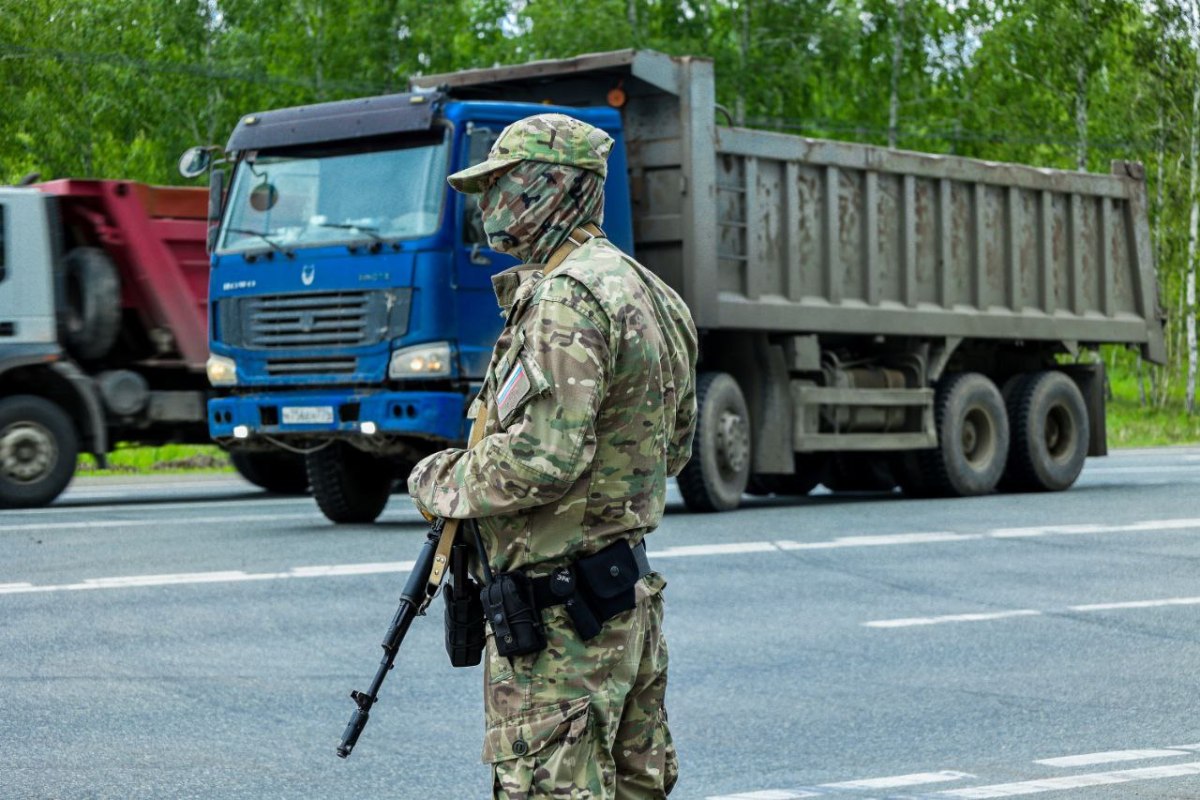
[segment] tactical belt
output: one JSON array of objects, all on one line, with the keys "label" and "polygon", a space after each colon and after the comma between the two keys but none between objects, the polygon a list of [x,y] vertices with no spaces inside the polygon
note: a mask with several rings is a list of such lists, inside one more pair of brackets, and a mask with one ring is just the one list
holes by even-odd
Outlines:
[{"label": "tactical belt", "polygon": [[547,575],[530,579],[534,603],[538,611],[563,604],[580,638],[586,640],[598,634],[604,622],[621,613],[634,607],[636,603],[635,583],[652,571],[646,553],[644,541],[632,547],[623,538],[592,555],[580,559]]}]

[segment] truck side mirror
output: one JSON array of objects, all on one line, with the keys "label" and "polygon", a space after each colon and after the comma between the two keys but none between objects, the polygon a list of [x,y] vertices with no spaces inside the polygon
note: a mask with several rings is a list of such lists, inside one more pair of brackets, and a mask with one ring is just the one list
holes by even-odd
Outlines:
[{"label": "truck side mirror", "polygon": [[197,146],[189,149],[183,153],[178,162],[178,168],[181,175],[189,179],[197,177],[205,172],[211,164],[211,154],[209,148]]}]

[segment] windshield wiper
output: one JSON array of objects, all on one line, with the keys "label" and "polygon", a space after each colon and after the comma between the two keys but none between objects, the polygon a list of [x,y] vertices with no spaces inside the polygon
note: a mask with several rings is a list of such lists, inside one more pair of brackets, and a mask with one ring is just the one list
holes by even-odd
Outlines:
[{"label": "windshield wiper", "polygon": [[332,223],[325,222],[321,223],[313,223],[317,227],[355,231],[363,233],[375,241],[381,243],[387,242],[383,237],[379,236],[377,227],[355,225],[350,223]]},{"label": "windshield wiper", "polygon": [[249,229],[235,228],[225,228],[226,232],[257,236],[261,239],[277,252],[287,255],[287,251],[274,241],[268,237],[266,233]]}]

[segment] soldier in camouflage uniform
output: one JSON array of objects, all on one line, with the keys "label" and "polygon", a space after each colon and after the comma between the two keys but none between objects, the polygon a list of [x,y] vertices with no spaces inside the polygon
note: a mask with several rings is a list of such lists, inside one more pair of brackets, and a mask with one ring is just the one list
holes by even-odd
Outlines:
[{"label": "soldier in camouflage uniform", "polygon": [[[624,539],[635,545],[658,525],[664,510],[667,477],[676,475],[689,459],[695,423],[696,330],[686,306],[673,290],[602,236],[603,184],[612,139],[600,130],[563,114],[540,114],[512,124],[499,136],[486,161],[449,177],[461,192],[478,193],[489,244],[526,262],[492,279],[506,323],[495,347],[481,393],[468,414],[474,419],[486,404],[485,436],[473,449],[447,449],[422,460],[411,473],[408,490],[421,510],[443,518],[477,518],[493,572],[521,569],[536,577]],[[594,638],[582,641],[561,604],[541,611],[549,647],[539,653],[508,658],[499,657],[489,628],[485,673],[485,761],[493,765],[496,798],[662,798],[674,786],[678,766],[664,707],[668,653],[661,629],[665,580],[652,571],[636,583],[636,607],[609,619]]]}]

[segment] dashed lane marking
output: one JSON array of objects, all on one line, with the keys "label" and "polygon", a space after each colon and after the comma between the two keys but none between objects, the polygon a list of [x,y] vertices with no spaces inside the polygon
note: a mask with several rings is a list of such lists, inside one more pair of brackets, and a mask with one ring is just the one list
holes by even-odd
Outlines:
[{"label": "dashed lane marking", "polygon": [[296,579],[340,576],[406,573],[412,570],[413,561],[296,567],[284,572],[249,573],[240,571],[223,571],[192,573],[112,577],[87,579],[77,583],[53,585],[35,585],[28,583],[0,584],[0,595],[133,588]]},{"label": "dashed lane marking", "polygon": [[1181,749],[1142,749],[1140,750],[1128,750],[1110,751],[1036,760],[1034,763],[1049,766],[1066,768],[1158,758],[1172,757],[1182,755],[1191,755],[1190,751]]},{"label": "dashed lane marking", "polygon": [[[1056,612],[1031,609],[1019,609],[991,612],[950,614],[935,616],[874,620],[861,623],[865,628],[888,629],[926,626],[953,623],[985,622],[1020,617],[1041,616]],[[1184,597],[1134,601],[1085,604],[1067,606],[1065,610],[1084,613],[1117,610],[1125,610],[1200,605],[1200,597]]]},{"label": "dashed lane marking", "polygon": [[1114,771],[1090,773],[1052,778],[1037,779],[1018,782],[940,791],[932,796],[959,798],[966,800],[988,800],[992,798],[1013,797],[1082,788],[1129,783],[1137,781],[1158,780],[1196,775],[1200,775],[1200,761],[1187,763]]},{"label": "dashed lane marking", "polygon": [[[153,519],[118,520],[93,520],[85,521],[0,525],[0,532],[22,532],[112,528],[151,527],[172,527],[178,523],[168,519],[157,518]],[[307,514],[274,514],[202,517],[183,519],[182,523],[188,526],[210,524],[237,524],[257,522],[310,520],[314,522],[325,521],[323,517],[309,513]]]},{"label": "dashed lane marking", "polygon": [[919,617],[871,621],[863,623],[864,627],[881,628],[897,628],[923,626],[961,622],[980,622],[1027,616],[1038,616],[1043,615],[1041,611],[1030,609],[1020,609],[1007,611],[983,613],[970,613],[929,617]]},{"label": "dashed lane marking", "polygon": [[972,774],[953,771],[939,771],[854,780],[803,788],[762,790],[735,794],[710,796],[705,800],[795,800],[861,790],[868,791],[904,788],[942,783],[974,778]]}]

